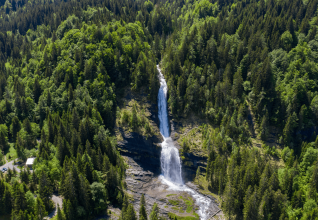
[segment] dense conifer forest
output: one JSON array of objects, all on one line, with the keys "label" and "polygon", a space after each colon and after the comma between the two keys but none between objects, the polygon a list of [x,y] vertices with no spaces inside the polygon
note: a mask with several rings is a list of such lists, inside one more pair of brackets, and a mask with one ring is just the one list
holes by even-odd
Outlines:
[{"label": "dense conifer forest", "polygon": [[[227,219],[293,219],[318,219],[318,126],[318,27],[317,0],[155,0],[151,1],[137,0],[76,0],[70,1],[0,0],[0,143],[2,164],[16,158],[23,160],[32,156],[37,156],[32,171],[22,169],[20,173],[15,170],[0,174],[0,215],[16,220],[42,219],[53,210],[52,193],[57,191],[64,197],[63,206],[55,218],[59,220],[92,219],[104,212],[110,204],[121,208],[122,212],[119,218],[123,220],[145,219],[161,219],[157,204],[153,206],[152,212],[147,214],[143,196],[140,210],[134,210],[126,193],[125,174],[126,164],[117,149],[117,141],[114,132],[116,118],[119,111],[118,102],[127,87],[138,93],[143,88],[151,102],[156,103],[159,84],[156,66],[159,62],[168,83],[168,102],[170,111],[175,119],[186,118],[192,115],[205,119],[214,129],[205,128],[203,146],[208,152],[207,170],[203,174],[209,184],[209,190],[222,198],[221,207]],[[255,132],[251,130],[251,114],[263,144],[261,149],[254,147],[251,138]],[[279,137],[276,145],[271,147],[265,144],[274,127]],[[138,121],[134,113],[128,120],[133,127],[148,126]],[[182,148],[183,154],[192,148],[184,141]]]}]

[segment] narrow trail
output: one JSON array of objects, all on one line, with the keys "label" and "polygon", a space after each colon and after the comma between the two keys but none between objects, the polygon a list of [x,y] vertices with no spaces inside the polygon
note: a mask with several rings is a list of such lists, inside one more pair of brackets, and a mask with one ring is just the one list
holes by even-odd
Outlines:
[{"label": "narrow trail", "polygon": [[55,205],[55,206],[54,210],[50,213],[48,213],[50,214],[43,219],[50,219],[57,215],[58,207],[59,206],[62,211],[63,199],[61,196],[55,194],[52,196],[52,200]]}]

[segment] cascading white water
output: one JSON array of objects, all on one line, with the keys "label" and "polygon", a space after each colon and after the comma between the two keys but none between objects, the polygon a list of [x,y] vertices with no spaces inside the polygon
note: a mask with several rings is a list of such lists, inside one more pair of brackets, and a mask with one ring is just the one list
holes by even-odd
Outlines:
[{"label": "cascading white water", "polygon": [[160,131],[163,136],[164,140],[162,144],[161,161],[161,166],[164,177],[168,180],[178,184],[183,184],[181,174],[181,166],[179,154],[178,149],[173,145],[172,140],[169,136],[170,136],[169,129],[168,117],[167,100],[167,85],[163,75],[160,70],[158,65],[157,67],[159,71],[160,88],[158,94],[158,115],[160,122]]},{"label": "cascading white water", "polygon": [[161,178],[164,183],[168,185],[172,189],[178,191],[184,191],[189,193],[195,199],[196,203],[200,208],[198,213],[201,219],[204,220],[209,216],[209,208],[211,201],[209,198],[205,197],[183,184],[181,173],[181,161],[179,155],[178,149],[174,145],[172,140],[170,137],[168,118],[167,97],[167,92],[168,90],[166,82],[163,75],[160,69],[158,64],[157,68],[159,72],[160,88],[158,94],[158,115],[160,123],[160,131],[164,139],[162,143],[161,160],[161,164],[162,174]]}]

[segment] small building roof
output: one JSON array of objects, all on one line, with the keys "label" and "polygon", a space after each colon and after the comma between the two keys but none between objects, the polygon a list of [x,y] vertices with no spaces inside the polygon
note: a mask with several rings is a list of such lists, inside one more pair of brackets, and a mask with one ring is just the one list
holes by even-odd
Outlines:
[{"label": "small building roof", "polygon": [[26,162],[26,165],[33,165],[35,158],[28,158]]}]

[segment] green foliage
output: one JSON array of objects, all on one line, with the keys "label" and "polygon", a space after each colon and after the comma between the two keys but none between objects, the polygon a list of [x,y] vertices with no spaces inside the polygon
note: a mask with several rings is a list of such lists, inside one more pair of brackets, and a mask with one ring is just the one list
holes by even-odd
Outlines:
[{"label": "green foliage", "polygon": [[139,105],[135,100],[133,100],[128,103],[129,108],[123,109],[121,111],[117,112],[118,117],[117,124],[121,126],[128,129],[139,133],[146,137],[146,138],[155,134],[155,131],[149,119],[150,113],[145,111],[144,107]]},{"label": "green foliage", "polygon": [[29,211],[31,212],[35,206],[36,202],[36,198],[35,200],[33,193],[31,191],[27,191],[25,195],[26,201],[27,206]]},{"label": "green foliage", "polygon": [[152,210],[149,217],[150,220],[159,220],[159,208],[157,204],[158,203],[154,203],[153,208],[152,206]]},{"label": "green foliage", "polygon": [[45,207],[41,199],[39,198],[36,199],[35,210],[35,215],[36,219],[42,220],[40,219],[42,219],[48,214],[45,209]]},{"label": "green foliage", "polygon": [[195,220],[199,219],[198,217],[186,216],[187,217],[179,216],[175,215],[177,214],[172,213],[168,213],[169,219],[173,220],[177,219],[175,220]]},{"label": "green foliage", "polygon": [[179,205],[179,201],[177,200],[170,200],[169,198],[168,202],[169,200],[169,203],[175,206]]},{"label": "green foliage", "polygon": [[[123,219],[136,219],[135,211],[125,200],[123,180],[125,165],[116,148],[116,140],[113,136],[114,126],[117,122],[143,134],[153,135],[153,128],[139,106],[117,113],[117,103],[128,86],[136,92],[144,91],[152,102],[156,102],[159,83],[155,64],[160,63],[169,86],[169,106],[174,117],[188,117],[193,114],[206,119],[213,129],[203,128],[202,147],[209,156],[206,175],[210,190],[224,197],[223,209],[226,215],[240,219],[313,219],[317,217],[316,156],[317,143],[313,142],[318,119],[317,68],[318,55],[316,1],[251,1],[209,1],[205,0],[164,2],[111,0],[49,1],[23,1],[18,2],[0,1],[0,147],[5,154],[9,150],[11,158],[25,159],[31,155],[36,155],[33,174],[24,172],[21,176],[10,170],[1,180],[5,186],[1,198],[6,214],[12,214],[12,218],[41,218],[51,208],[50,199],[53,190],[59,190],[66,200],[60,219],[87,219],[91,213],[97,214],[105,207],[106,201],[119,205],[123,203]],[[285,163],[283,170],[271,167],[255,148],[250,151],[252,127],[247,119],[248,107],[255,117],[261,139],[267,142],[273,126],[277,128],[284,149],[281,155]],[[31,198],[29,191],[38,194],[33,211],[19,206]],[[181,154],[184,156],[197,146],[188,139],[183,139]],[[103,204],[96,200],[102,193],[92,194],[92,184],[95,191],[108,193]],[[277,150],[264,145],[265,153],[277,157]],[[155,204],[150,219],[158,219],[158,208]]]},{"label": "green foliage", "polygon": [[139,217],[140,220],[147,220],[147,216],[146,205],[144,194],[142,194],[140,201]]},{"label": "green foliage", "polygon": [[94,203],[95,209],[95,211],[97,214],[101,212],[102,211],[106,210],[107,206],[107,193],[105,188],[103,184],[101,183],[95,182],[90,186],[92,197],[92,199],[95,204]]},{"label": "green foliage", "polygon": [[262,148],[265,150],[265,154],[267,154],[273,156],[273,157],[276,156],[276,157],[280,155],[279,154],[275,146],[273,146],[271,147],[265,144],[262,144]]},{"label": "green foliage", "polygon": [[291,33],[288,30],[284,32],[281,37],[281,40],[283,44],[284,49],[288,51],[292,48],[293,41],[293,37]]},{"label": "green foliage", "polygon": [[165,197],[168,197],[173,196],[178,194],[169,194]]},{"label": "green foliage", "polygon": [[0,147],[2,151],[7,150],[9,146],[8,141],[8,129],[6,125],[5,124],[1,124],[0,127]]}]

